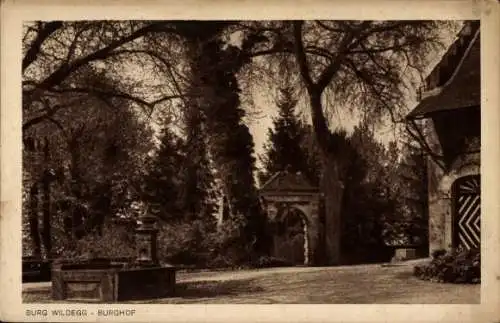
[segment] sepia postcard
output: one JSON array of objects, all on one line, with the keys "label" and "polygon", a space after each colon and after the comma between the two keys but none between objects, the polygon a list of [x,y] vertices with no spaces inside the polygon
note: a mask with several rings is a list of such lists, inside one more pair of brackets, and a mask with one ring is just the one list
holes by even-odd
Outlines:
[{"label": "sepia postcard", "polygon": [[500,148],[499,71],[500,7],[497,1],[409,1],[189,1],[107,1],[98,4],[81,1],[3,1],[1,11],[1,115],[0,320],[8,322],[277,322],[500,322],[500,206],[498,196]]}]

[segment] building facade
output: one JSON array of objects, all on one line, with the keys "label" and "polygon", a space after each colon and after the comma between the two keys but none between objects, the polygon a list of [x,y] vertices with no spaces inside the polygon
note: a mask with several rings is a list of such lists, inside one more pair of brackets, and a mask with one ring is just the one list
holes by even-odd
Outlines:
[{"label": "building facade", "polygon": [[428,158],[429,246],[429,252],[441,249],[448,250],[458,248],[472,249],[480,247],[480,168],[481,126],[480,37],[479,21],[465,23],[457,38],[427,78],[424,86],[420,92],[420,101],[416,108],[407,116],[408,131],[417,139],[427,152]]}]

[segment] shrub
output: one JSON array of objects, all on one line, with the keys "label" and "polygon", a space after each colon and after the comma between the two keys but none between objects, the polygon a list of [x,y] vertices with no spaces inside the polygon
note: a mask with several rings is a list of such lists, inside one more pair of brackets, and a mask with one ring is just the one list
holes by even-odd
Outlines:
[{"label": "shrub", "polygon": [[168,223],[161,226],[158,239],[159,245],[158,251],[160,260],[173,264],[180,265],[190,265],[199,266],[205,262],[208,257],[210,249],[208,237],[210,231],[202,221],[196,220],[191,222]]},{"label": "shrub", "polygon": [[279,258],[270,256],[261,256],[255,261],[251,263],[252,267],[259,268],[283,267],[293,266],[293,264],[288,261],[284,259]]},{"label": "shrub", "polygon": [[99,258],[131,258],[135,256],[135,251],[134,234],[125,227],[114,224],[108,224],[103,227],[102,235],[95,233],[91,233],[78,240],[72,245],[68,245],[62,248],[60,256],[65,259],[78,260],[85,260]]},{"label": "shrub", "polygon": [[159,249],[160,259],[171,264],[178,265],[193,266],[199,268],[240,268],[250,266],[256,262],[257,256],[253,251],[253,247],[252,242],[245,241],[243,237],[244,219],[235,216],[234,218],[225,220],[223,224],[219,228],[207,221],[199,220],[165,224],[161,227],[159,235]]},{"label": "shrub", "polygon": [[444,249],[437,249],[439,250],[434,250],[432,253],[432,258],[438,258],[443,256],[448,252]]},{"label": "shrub", "polygon": [[206,265],[211,268],[232,267],[237,267],[248,266],[254,257],[252,250],[252,246],[251,242],[245,241],[244,228],[246,223],[243,217],[235,216],[232,218],[226,219],[222,225],[218,227],[216,231],[213,232],[211,241],[212,243],[212,253],[213,259]]},{"label": "shrub", "polygon": [[414,267],[414,275],[421,279],[447,283],[480,283],[480,269],[481,265],[479,249],[472,249],[470,250],[464,250],[448,252],[441,250],[433,252],[433,258],[429,264]]}]

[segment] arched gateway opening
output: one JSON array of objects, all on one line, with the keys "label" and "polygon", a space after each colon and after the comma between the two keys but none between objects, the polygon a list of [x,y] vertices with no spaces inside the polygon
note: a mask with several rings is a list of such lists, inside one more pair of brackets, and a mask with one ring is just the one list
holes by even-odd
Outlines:
[{"label": "arched gateway opening", "polygon": [[278,217],[274,229],[272,252],[273,256],[283,259],[294,265],[301,265],[305,264],[307,247],[307,221],[304,214],[300,210],[293,208],[289,209],[285,209],[282,215]]},{"label": "arched gateway opening", "polygon": [[270,178],[260,189],[260,195],[263,206],[267,212],[268,218],[273,236],[271,250],[271,255],[280,258],[294,265],[311,265],[316,263],[315,254],[319,239],[319,216],[318,212],[319,202],[319,192],[318,188],[313,186],[299,173],[291,173],[286,172],[279,172]]}]

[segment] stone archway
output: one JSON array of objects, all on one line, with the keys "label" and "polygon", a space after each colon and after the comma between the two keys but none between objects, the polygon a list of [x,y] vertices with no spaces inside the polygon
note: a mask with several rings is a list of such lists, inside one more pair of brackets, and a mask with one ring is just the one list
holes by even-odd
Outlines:
[{"label": "stone archway", "polygon": [[[263,206],[267,212],[268,219],[273,229],[273,250],[275,256],[283,256],[280,252],[286,245],[294,251],[289,250],[288,258],[297,265],[299,260],[305,265],[311,265],[316,263],[315,252],[318,246],[319,238],[319,191],[317,187],[313,187],[300,173],[294,174],[286,172],[280,172],[272,176],[270,180],[261,187],[260,191],[260,195]],[[280,232],[279,227],[284,225],[286,221],[289,221],[288,226],[292,225],[292,231],[287,231],[289,234],[287,238]],[[297,255],[301,243],[303,254],[302,256]],[[302,230],[302,234],[298,233]]]}]

